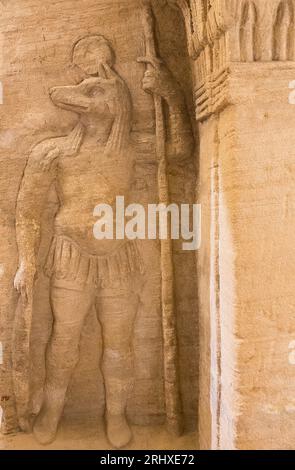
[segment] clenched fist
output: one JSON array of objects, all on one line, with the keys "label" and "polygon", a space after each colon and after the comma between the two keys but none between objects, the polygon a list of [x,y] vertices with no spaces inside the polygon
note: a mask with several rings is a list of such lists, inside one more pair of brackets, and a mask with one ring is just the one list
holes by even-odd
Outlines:
[{"label": "clenched fist", "polygon": [[174,101],[181,97],[182,95],[180,87],[170,71],[162,62],[156,59],[151,59],[147,57],[138,58],[138,62],[145,63],[150,65],[150,67],[145,73],[142,84],[144,90],[149,93],[158,95],[165,99],[169,103]]}]

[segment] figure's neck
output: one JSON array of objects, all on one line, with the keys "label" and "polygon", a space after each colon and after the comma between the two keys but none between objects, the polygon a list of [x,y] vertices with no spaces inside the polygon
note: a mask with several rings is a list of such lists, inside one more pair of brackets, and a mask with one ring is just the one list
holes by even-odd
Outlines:
[{"label": "figure's neck", "polygon": [[83,145],[99,144],[104,145],[108,140],[113,124],[113,120],[109,119],[104,119],[98,120],[84,115],[81,119],[81,123],[83,124],[84,130],[84,138]]}]

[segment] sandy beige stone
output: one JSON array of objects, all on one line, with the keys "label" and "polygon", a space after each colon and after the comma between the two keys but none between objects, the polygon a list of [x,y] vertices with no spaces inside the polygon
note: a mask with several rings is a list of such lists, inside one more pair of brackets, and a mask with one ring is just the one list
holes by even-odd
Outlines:
[{"label": "sandy beige stone", "polygon": [[[0,377],[3,433],[15,432],[18,426],[30,428],[30,415],[35,419],[35,436],[42,442],[52,441],[61,420],[57,439],[48,448],[101,448],[107,445],[101,418],[106,412],[107,436],[114,446],[169,448],[199,447],[206,449],[294,449],[294,232],[294,157],[295,0],[161,0],[149,2],[126,0],[73,0],[12,0],[2,2],[0,23],[4,98],[0,138],[1,148],[0,277],[1,313],[0,322],[3,357]],[[149,241],[115,246],[117,257],[110,259],[111,243],[97,245],[90,236],[89,208],[101,201],[112,201],[118,192],[140,203],[200,202],[202,206],[202,243],[198,254],[182,252],[179,241]],[[2,448],[36,448],[32,434],[7,435],[1,442]],[[102,286],[96,274],[114,266],[122,286]],[[78,276],[85,281],[90,275],[92,286],[78,290],[75,283]],[[171,439],[163,428],[165,420],[170,430],[185,432],[181,437]],[[46,189],[50,182],[58,182],[61,198]],[[46,192],[47,201],[42,219],[35,215]],[[77,268],[76,259],[82,258],[88,276]],[[115,323],[117,311],[125,311],[124,322]],[[128,259],[130,270],[123,271],[122,257]],[[72,316],[74,311],[77,324],[68,329]],[[100,299],[94,302],[93,283]],[[198,436],[186,433],[198,427]],[[85,440],[79,436],[82,429],[88,434]],[[13,279],[22,296],[13,289]],[[41,238],[37,257],[34,249]],[[109,261],[102,266],[101,254]]]},{"label": "sandy beige stone", "polygon": [[195,72],[196,117],[200,124],[200,198],[203,208],[203,241],[199,256],[198,268],[200,331],[200,444],[202,448],[227,449],[294,449],[292,381],[294,377],[292,358],[294,319],[293,305],[294,251],[293,245],[294,191],[291,181],[294,177],[292,160],[294,152],[293,137],[294,108],[291,104],[290,91],[294,77],[294,19],[295,5],[293,1],[266,0],[240,1],[186,1],[170,0],[172,4],[181,9],[185,20],[189,50]]},{"label": "sandy beige stone", "polygon": [[[167,422],[168,427],[179,433],[195,429],[197,424],[197,330],[195,253],[183,253],[178,243],[143,240],[138,242],[96,241],[93,236],[93,209],[99,203],[113,203],[116,196],[125,196],[127,202],[150,203],[195,202],[194,139],[189,115],[191,94],[189,60],[185,51],[185,32],[182,23],[174,24],[179,15],[165,2],[154,2],[154,12],[135,1],[102,0],[43,2],[36,0],[17,0],[2,3],[1,29],[4,102],[3,106],[1,191],[5,196],[1,214],[3,281],[1,285],[1,340],[3,347],[1,378],[2,432],[7,433],[20,429],[33,434],[40,443],[48,444],[54,440],[61,415],[81,417],[105,415],[107,437],[114,447],[124,447],[132,438],[130,424],[153,425]],[[156,60],[165,59],[165,65]]]}]

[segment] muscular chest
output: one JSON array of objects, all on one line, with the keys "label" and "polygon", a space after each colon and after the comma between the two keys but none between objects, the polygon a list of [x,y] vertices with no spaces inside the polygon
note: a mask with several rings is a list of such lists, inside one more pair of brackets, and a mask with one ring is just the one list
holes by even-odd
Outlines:
[{"label": "muscular chest", "polygon": [[81,201],[86,199],[92,202],[101,202],[110,203],[118,195],[124,195],[130,186],[132,181],[133,173],[133,160],[131,156],[127,154],[120,156],[114,156],[110,157],[100,153],[83,150],[75,157],[65,157],[60,159],[57,178],[58,190],[63,199],[74,198]]}]

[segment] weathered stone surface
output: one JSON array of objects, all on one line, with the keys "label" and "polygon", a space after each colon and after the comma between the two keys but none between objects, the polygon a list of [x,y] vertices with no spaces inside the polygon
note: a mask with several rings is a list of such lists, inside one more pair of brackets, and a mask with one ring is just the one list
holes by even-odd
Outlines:
[{"label": "weathered stone surface", "polygon": [[199,309],[200,321],[200,443],[202,448],[236,449],[294,448],[294,429],[291,424],[293,411],[292,382],[295,373],[292,362],[294,320],[293,305],[293,221],[294,192],[292,183],[293,173],[293,134],[294,109],[289,98],[291,83],[294,79],[294,21],[295,5],[293,1],[266,0],[241,1],[171,0],[170,3],[180,8],[185,18],[189,51],[194,62],[196,117],[200,122],[200,199],[203,209],[202,245],[198,258]]},{"label": "weathered stone surface", "polygon": [[[1,133],[1,233],[3,241],[1,251],[1,340],[3,347],[3,363],[1,367],[1,403],[3,410],[2,431],[7,434],[18,427],[29,429],[28,412],[40,416],[35,423],[35,435],[42,442],[52,441],[66,393],[65,416],[101,416],[107,407],[109,415],[108,437],[116,447],[129,441],[129,432],[122,417],[126,413],[130,423],[148,425],[164,423],[166,411],[168,421],[173,427],[179,419],[187,430],[195,429],[197,421],[197,331],[195,253],[180,253],[176,242],[171,266],[160,264],[160,245],[158,241],[143,240],[138,243],[138,256],[119,246],[121,257],[129,256],[139,281],[139,257],[145,272],[139,291],[135,292],[137,283],[132,281],[124,295],[117,286],[98,302],[98,323],[88,282],[96,282],[92,269],[106,270],[99,257],[103,255],[107,261],[113,248],[89,238],[93,224],[92,213],[96,204],[112,201],[115,195],[125,195],[130,201],[145,204],[158,202],[156,135],[153,98],[146,90],[163,96],[164,121],[167,128],[167,149],[172,159],[180,153],[187,159],[186,166],[170,162],[167,167],[171,200],[178,202],[193,202],[195,197],[193,139],[185,99],[190,107],[191,87],[183,24],[174,24],[179,15],[164,2],[154,4],[159,58],[164,58],[171,72],[159,72],[152,81],[142,82],[147,67],[136,59],[145,56],[147,42],[143,22],[142,5],[132,0],[120,1],[113,0],[61,1],[16,0],[2,3],[1,20],[3,103]],[[166,310],[167,321],[162,324],[163,299],[160,287],[164,285],[166,269],[174,269],[175,320]],[[110,114],[95,104],[99,87],[105,91]],[[57,258],[62,259],[68,249],[76,272],[70,272],[69,264],[56,264]],[[131,389],[132,373],[128,371],[131,342],[133,349],[135,383]],[[87,100],[95,110],[94,114],[81,113],[81,100]],[[116,326],[116,311],[126,308],[124,319]],[[178,352],[168,341],[170,333],[178,337]],[[179,377],[171,389],[169,374],[176,370]],[[121,266],[121,281],[129,275],[117,259],[111,263]],[[87,264],[88,274],[83,278],[79,261]],[[48,252],[53,236],[57,237],[48,260]],[[85,281],[82,289],[77,286],[77,276]],[[51,261],[50,272],[44,273],[42,268]],[[95,113],[102,113],[103,120],[96,120]],[[123,363],[114,364],[116,354]],[[93,61],[93,49],[99,58]],[[13,280],[21,296],[13,289]],[[99,284],[100,291],[109,287]],[[33,282],[35,270],[39,278]],[[107,156],[116,160],[113,165]],[[118,438],[117,426],[122,430]],[[104,360],[101,374],[101,356]]]},{"label": "weathered stone surface", "polygon": [[[20,300],[12,285],[22,252],[32,249],[22,216],[26,192],[21,187],[35,193],[31,210],[36,210],[45,182],[39,185],[36,192],[26,173],[30,171],[30,154],[34,165],[41,159],[43,172],[59,161],[61,152],[68,160],[63,160],[63,179],[69,166],[73,188],[80,181],[80,189],[74,193],[79,202],[71,206],[70,238],[77,236],[84,215],[78,214],[82,198],[90,192],[92,174],[83,182],[82,155],[85,158],[85,142],[93,149],[89,135],[94,122],[81,117],[82,110],[62,108],[79,104],[75,97],[91,86],[93,104],[99,82],[87,82],[92,75],[107,81],[113,79],[108,105],[122,111],[125,132],[112,134],[117,144],[120,143],[113,175],[113,197],[117,189],[146,206],[148,203],[193,202],[197,199],[202,205],[202,244],[198,254],[183,252],[178,242],[139,241],[137,262],[143,261],[145,278],[135,269],[137,281],[141,280],[138,309],[134,282],[129,285],[125,311],[129,314],[129,325],[125,322],[116,330],[124,334],[108,334],[113,352],[122,338],[129,337],[121,357],[128,355],[132,337],[134,348],[134,389],[126,393],[133,375],[125,367],[123,376],[114,365],[101,370],[99,358],[105,353],[104,334],[93,309],[81,330],[79,360],[68,389],[61,428],[73,429],[73,439],[78,438],[80,426],[90,430],[89,414],[98,422],[106,410],[126,407],[128,423],[152,426],[142,431],[138,427],[135,442],[142,442],[142,449],[151,444],[150,436],[165,421],[165,412],[169,427],[179,431],[183,423],[185,430],[194,429],[198,421],[199,443],[202,449],[292,449],[294,447],[294,169],[293,160],[294,80],[295,80],[295,0],[164,0],[152,2],[156,23],[150,17],[149,3],[134,0],[3,0],[0,20],[2,78],[5,103],[1,106],[1,201],[0,232],[3,241],[0,249],[1,338],[4,362],[1,366],[1,406],[4,409],[3,432],[9,432],[21,424],[16,396],[28,396],[28,387],[35,392],[36,415],[40,406],[44,381],[52,377],[44,365],[46,344],[50,344],[53,302],[48,278],[41,273],[54,231],[58,199],[51,193],[43,217],[38,269],[40,275],[34,285],[33,321],[30,345],[31,363],[21,354],[28,340],[25,329],[14,321],[21,318],[16,303]],[[99,182],[101,199],[111,196],[104,179],[110,166],[104,156],[108,146],[112,119],[100,128],[101,177]],[[123,412],[115,413],[108,439],[116,445],[125,432],[125,443],[130,436]],[[89,56],[82,45],[95,35],[107,41],[102,48],[99,45],[98,62]],[[86,251],[92,247],[86,232],[76,242],[78,245],[63,241],[75,256],[86,242]],[[187,445],[190,441],[183,437],[168,444],[163,432],[159,441],[165,447]],[[86,291],[77,296],[71,309],[78,312]],[[125,307],[122,299],[109,306],[110,313]],[[119,392],[108,409],[108,392],[116,388]],[[125,155],[136,166],[123,166],[119,157]],[[16,287],[23,288],[23,269],[16,279]],[[140,57],[164,58],[166,65]],[[116,439],[117,426],[125,431]],[[18,445],[10,436],[9,448]],[[72,168],[71,159],[82,159]],[[110,317],[100,322],[104,329]],[[63,440],[54,443],[51,448],[57,448]],[[31,436],[25,441],[31,447]]]}]

